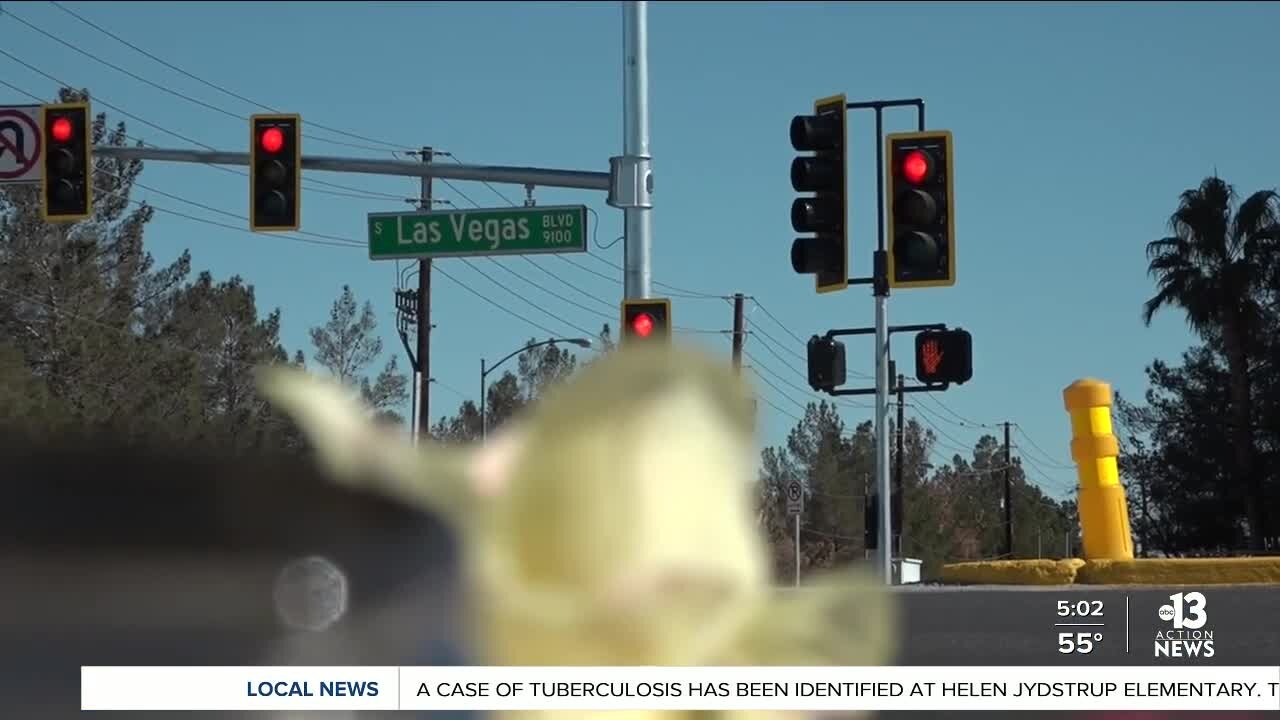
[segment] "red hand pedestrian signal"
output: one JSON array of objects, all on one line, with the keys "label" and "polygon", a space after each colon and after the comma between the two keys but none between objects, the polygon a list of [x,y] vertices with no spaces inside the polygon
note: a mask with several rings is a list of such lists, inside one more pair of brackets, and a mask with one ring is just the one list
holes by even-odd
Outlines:
[{"label": "red hand pedestrian signal", "polygon": [[937,340],[928,340],[923,343],[921,354],[921,361],[925,373],[931,376],[936,375],[941,366],[942,361],[944,354]]},{"label": "red hand pedestrian signal", "polygon": [[916,378],[923,383],[930,385],[945,384],[962,384],[972,378],[972,340],[969,333],[961,329],[951,330],[926,330],[916,335],[915,346]]}]

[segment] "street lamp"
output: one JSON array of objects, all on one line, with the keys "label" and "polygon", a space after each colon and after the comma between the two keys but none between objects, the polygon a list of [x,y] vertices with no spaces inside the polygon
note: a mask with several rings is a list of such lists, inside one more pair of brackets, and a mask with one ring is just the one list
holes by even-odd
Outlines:
[{"label": "street lamp", "polygon": [[556,338],[528,344],[512,352],[493,364],[489,365],[481,357],[480,390],[480,400],[479,405],[482,430],[482,444],[487,440],[486,393],[486,380],[488,375],[508,360],[517,355],[537,347],[559,343],[568,343],[584,348],[592,348],[592,341],[584,338]]}]

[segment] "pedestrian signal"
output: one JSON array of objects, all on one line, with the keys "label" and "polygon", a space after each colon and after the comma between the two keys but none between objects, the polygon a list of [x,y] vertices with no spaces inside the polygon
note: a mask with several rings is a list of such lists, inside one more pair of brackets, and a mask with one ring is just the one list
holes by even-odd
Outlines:
[{"label": "pedestrian signal", "polygon": [[972,378],[972,341],[970,333],[961,329],[931,330],[918,333],[915,339],[916,376],[919,381],[929,385],[940,384],[963,384]]}]

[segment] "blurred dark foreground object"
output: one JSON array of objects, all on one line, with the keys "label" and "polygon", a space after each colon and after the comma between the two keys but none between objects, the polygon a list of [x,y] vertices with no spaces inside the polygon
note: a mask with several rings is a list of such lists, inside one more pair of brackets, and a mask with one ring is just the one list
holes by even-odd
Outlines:
[{"label": "blurred dark foreground object", "polygon": [[[328,483],[307,460],[287,457],[218,458],[210,453],[75,445],[19,448],[0,444],[0,717],[33,720],[78,716],[80,665],[465,665],[454,542],[436,518],[384,499]],[[251,713],[225,713],[218,716],[248,718]],[[336,720],[342,713],[319,714]]]}]

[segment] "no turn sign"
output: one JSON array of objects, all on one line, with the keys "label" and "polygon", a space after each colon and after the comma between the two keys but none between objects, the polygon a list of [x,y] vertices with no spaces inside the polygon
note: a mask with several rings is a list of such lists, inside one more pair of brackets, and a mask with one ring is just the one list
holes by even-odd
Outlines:
[{"label": "no turn sign", "polygon": [[792,481],[787,486],[786,492],[787,498],[787,512],[791,515],[797,515],[801,514],[803,507],[803,489],[801,484],[797,481]]},{"label": "no turn sign", "polygon": [[0,184],[15,183],[36,183],[41,180],[43,167],[41,161],[43,146],[43,133],[41,125],[41,105],[28,106],[0,106]]}]

